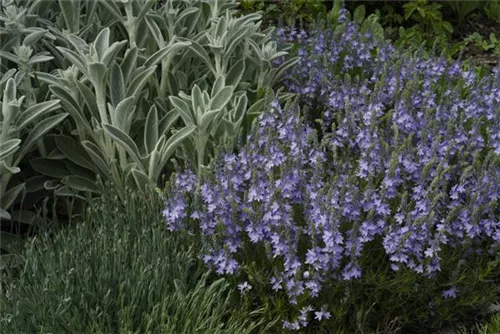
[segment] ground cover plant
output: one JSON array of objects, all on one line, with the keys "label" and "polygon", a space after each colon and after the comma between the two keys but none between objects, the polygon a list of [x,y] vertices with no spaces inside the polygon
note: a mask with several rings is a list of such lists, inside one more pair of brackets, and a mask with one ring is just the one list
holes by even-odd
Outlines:
[{"label": "ground cover plant", "polygon": [[23,265],[18,273],[3,271],[1,279],[0,315],[0,326],[4,333],[230,333],[250,333],[259,320],[243,308],[235,304],[235,294],[225,279],[211,279],[210,274],[202,269],[190,245],[180,238],[174,238],[166,233],[160,211],[162,204],[160,197],[151,192],[147,201],[143,196],[129,192],[126,203],[122,203],[117,194],[108,189],[103,197],[92,201],[86,221],[74,227],[64,229],[55,235],[40,235],[26,244]]},{"label": "ground cover plant", "polygon": [[241,293],[268,307],[269,314],[281,314],[284,329],[385,331],[395,326],[405,331],[428,331],[473,320],[498,297],[500,221],[498,200],[500,189],[498,70],[484,76],[438,59],[429,60],[395,50],[390,45],[361,32],[353,22],[348,21],[331,30],[283,33],[283,38],[298,41],[296,52],[301,58],[284,85],[291,91],[298,93],[306,108],[301,118],[300,108],[290,105],[283,107],[275,101],[259,118],[246,146],[238,153],[222,154],[214,164],[212,173],[200,181],[190,172],[176,176],[168,190],[164,213],[168,230],[188,230],[197,236],[195,240],[209,247],[202,257],[207,266],[238,283]]}]

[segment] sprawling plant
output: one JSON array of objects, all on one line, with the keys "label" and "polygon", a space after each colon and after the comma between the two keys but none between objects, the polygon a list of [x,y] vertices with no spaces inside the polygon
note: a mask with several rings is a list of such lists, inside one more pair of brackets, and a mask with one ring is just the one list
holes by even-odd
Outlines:
[{"label": "sprawling plant", "polygon": [[[500,243],[500,186],[498,70],[482,78],[456,64],[402,55],[358,33],[355,26],[347,25],[345,32],[319,32],[311,36],[303,35],[297,51],[301,56],[300,65],[291,72],[289,84],[315,112],[321,126],[302,120],[298,109],[291,106],[281,108],[277,102],[260,117],[242,152],[221,155],[210,174],[200,181],[192,172],[183,173],[172,180],[164,213],[168,230],[186,229],[194,233],[209,250],[202,254],[205,263],[220,274],[237,277],[244,292],[252,285],[265,296],[262,302],[283,305],[283,294],[292,306],[292,320],[284,318],[283,327],[297,330],[307,325],[314,311],[315,320],[327,320],[331,326],[344,326],[341,317],[354,318],[356,293],[387,312],[388,320],[404,316],[406,326],[419,325],[424,320],[432,327],[442,320],[451,321],[459,314],[465,316],[470,309],[485,307],[492,298],[477,298],[480,289],[497,290],[488,278],[499,276],[498,263],[494,261]],[[389,300],[398,300],[397,293],[405,294],[419,315],[416,322],[380,299],[379,290],[385,290]],[[390,277],[402,279],[401,290],[389,291]],[[304,82],[304,86],[294,85],[293,80]],[[409,291],[420,296],[406,295]]]}]

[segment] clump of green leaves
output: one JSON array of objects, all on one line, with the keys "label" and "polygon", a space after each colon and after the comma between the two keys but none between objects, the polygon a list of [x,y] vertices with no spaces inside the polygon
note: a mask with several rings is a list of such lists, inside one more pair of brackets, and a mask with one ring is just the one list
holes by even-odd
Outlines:
[{"label": "clump of green leaves", "polygon": [[442,5],[435,3],[431,3],[426,0],[419,0],[406,3],[403,7],[405,20],[409,20],[410,18],[418,23],[422,28],[424,32],[429,34],[433,33],[440,34],[454,32],[451,23],[443,20],[443,16],[441,11]]},{"label": "clump of green leaves", "polygon": [[484,11],[488,18],[493,21],[500,23],[500,1],[496,0],[491,0],[486,3],[484,7]]},{"label": "clump of green leaves", "polygon": [[254,316],[236,304],[237,297],[224,279],[212,280],[209,273],[204,273],[183,238],[167,235],[160,214],[161,202],[156,194],[150,191],[148,199],[129,192],[125,205],[108,189],[108,194],[92,203],[85,223],[53,234],[40,235],[26,244],[26,249],[21,255],[24,264],[21,271],[2,270],[0,297],[1,318],[0,325],[3,331],[13,333],[33,332],[154,333],[249,333],[256,325]]},{"label": "clump of green leaves", "polygon": [[299,23],[307,25],[311,24],[320,19],[325,19],[328,11],[324,0],[278,0],[264,1],[260,0],[256,1],[252,0],[243,0],[240,4],[240,9],[245,13],[260,11],[262,11],[264,16],[265,21],[276,24],[282,22],[286,24]]},{"label": "clump of green leaves", "polygon": [[[24,107],[25,96],[18,96],[17,92],[16,83],[22,81],[24,74],[20,72],[13,78],[14,71],[7,72],[0,82],[0,88],[3,88],[3,96],[0,104],[0,219],[3,223],[15,221],[20,221],[31,224],[36,216],[17,207],[13,209],[15,204],[19,203],[27,192],[33,192],[33,185],[41,181],[34,176],[28,179],[16,178],[21,171],[20,167],[23,159],[30,157],[31,153],[38,146],[42,146],[41,141],[45,135],[64,120],[69,115],[65,113],[53,114],[59,107],[59,100],[54,100],[33,104],[29,108]],[[2,232],[0,240],[7,244],[6,238],[13,238]]]}]

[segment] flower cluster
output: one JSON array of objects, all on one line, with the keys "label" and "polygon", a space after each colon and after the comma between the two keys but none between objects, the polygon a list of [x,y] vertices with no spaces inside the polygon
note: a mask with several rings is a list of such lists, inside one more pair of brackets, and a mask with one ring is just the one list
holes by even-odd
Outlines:
[{"label": "flower cluster", "polygon": [[[344,34],[321,32],[308,36],[303,33],[296,34],[302,59],[288,82],[290,90],[299,93],[307,104],[319,103],[324,113],[324,125],[317,131],[301,117],[299,108],[294,106],[281,107],[276,102],[259,117],[245,147],[237,154],[226,154],[216,160],[212,174],[196,188],[196,179],[190,172],[178,175],[172,184],[165,211],[167,226],[170,230],[186,229],[198,231],[210,251],[202,259],[220,274],[233,274],[253,260],[252,254],[261,248],[271,265],[268,269],[271,290],[284,291],[293,305],[302,296],[317,297],[324,285],[336,280],[349,280],[362,277],[363,269],[360,260],[367,243],[380,242],[395,271],[405,268],[429,277],[439,272],[443,249],[450,248],[464,253],[490,250],[500,244],[500,127],[500,83],[497,72],[481,78],[455,64],[450,65],[440,60],[424,60],[408,55],[403,59],[390,47],[359,34],[349,23]],[[295,321],[282,323],[286,329],[299,329],[307,324],[305,312]],[[329,319],[330,315],[324,307],[315,313],[315,320]],[[455,287],[442,293],[445,298],[454,298],[460,291]],[[363,73],[355,79],[349,74],[357,68]],[[292,80],[307,82],[305,88],[294,85]]]}]

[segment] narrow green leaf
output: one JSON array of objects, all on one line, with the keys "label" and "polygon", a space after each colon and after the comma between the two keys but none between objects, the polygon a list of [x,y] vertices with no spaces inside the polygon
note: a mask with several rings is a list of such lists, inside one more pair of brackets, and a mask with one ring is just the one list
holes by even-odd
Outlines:
[{"label": "narrow green leaf", "polygon": [[112,110],[111,115],[112,125],[120,129],[127,134],[130,126],[130,119],[136,107],[135,98],[134,96],[130,96],[121,101],[117,106],[115,110]]},{"label": "narrow green leaf", "polygon": [[20,147],[21,140],[19,139],[10,139],[3,143],[0,143],[0,160],[2,160],[6,158],[18,150]]},{"label": "narrow green leaf", "polygon": [[18,155],[18,157],[13,165],[18,165],[23,157],[30,151],[37,142],[39,138],[40,138],[64,120],[68,116],[67,112],[63,114],[60,114],[49,117],[43,120],[36,125],[30,132],[26,140],[23,144],[22,148]]},{"label": "narrow green leaf", "polygon": [[202,115],[206,108],[201,90],[197,84],[193,88],[192,93],[192,97],[191,101],[192,105],[192,110],[194,111],[197,118],[200,119]]},{"label": "narrow green leaf", "polygon": [[90,170],[72,162],[68,160],[64,160],[65,167],[71,172],[71,176],[72,175],[78,176],[86,178],[90,180],[96,180],[96,173]]},{"label": "narrow green leaf", "polygon": [[99,174],[105,178],[109,180],[111,180],[112,179],[110,170],[108,165],[105,160],[99,147],[97,146],[93,143],[89,141],[83,141],[82,144],[84,148],[91,157],[95,166],[96,166],[99,171],[98,175]]},{"label": "narrow green leaf", "polygon": [[215,70],[210,59],[208,54],[204,48],[196,42],[193,41],[189,48],[202,62],[204,62],[207,67],[211,72],[215,74]]},{"label": "narrow green leaf", "polygon": [[127,89],[126,94],[127,97],[133,96],[137,99],[138,98],[140,94],[139,93],[147,82],[151,76],[156,70],[157,66],[152,66],[152,67],[144,69],[137,75],[133,78],[130,84]]},{"label": "narrow green leaf", "polygon": [[207,134],[211,132],[209,130],[213,120],[222,112],[222,108],[218,110],[212,110],[208,112],[206,112],[202,117],[199,125],[200,131],[199,129],[200,133],[204,133]]},{"label": "narrow green leaf", "polygon": [[189,42],[178,42],[171,45],[167,45],[169,46],[164,47],[153,54],[146,60],[143,66],[147,68],[154,65],[158,64],[161,61],[171,53],[174,53],[186,47],[191,45],[191,43]]},{"label": "narrow green leaf", "polygon": [[151,152],[154,148],[158,140],[158,114],[157,109],[154,104],[150,109],[146,120],[144,134],[144,145],[146,149],[146,152]]},{"label": "narrow green leaf", "polygon": [[123,40],[125,41],[116,42],[111,45],[104,53],[101,60],[101,61],[107,69],[108,68],[113,60],[115,59],[117,55],[123,48],[127,43],[127,41]]},{"label": "narrow green leaf", "polygon": [[365,13],[366,13],[364,4],[359,6],[357,6],[353,14],[353,21],[358,24],[361,24],[365,18]]},{"label": "narrow green leaf", "polygon": [[138,148],[134,141],[124,132],[118,128],[110,124],[103,124],[103,127],[108,134],[123,148],[126,150],[137,165],[143,171],[143,163],[140,157],[140,153]]},{"label": "narrow green leaf", "polygon": [[124,82],[128,83],[129,82],[131,73],[135,70],[136,66],[138,51],[137,47],[133,47],[135,48],[129,49],[127,50],[123,59],[123,60],[120,65],[124,80]]},{"label": "narrow green leaf", "polygon": [[47,112],[49,112],[57,108],[59,104],[60,100],[49,100],[51,101],[42,102],[34,105],[25,110],[19,117],[16,123],[19,129],[23,129],[27,125],[36,119],[40,116]]},{"label": "narrow green leaf", "polygon": [[110,94],[112,105],[116,107],[125,97],[125,86],[124,77],[120,67],[116,62],[114,62],[111,69],[109,85],[110,89]]},{"label": "narrow green leaf", "polygon": [[3,220],[9,220],[11,219],[11,215],[5,210],[0,208],[0,221]]},{"label": "narrow green leaf", "polygon": [[99,57],[99,60],[102,61],[102,58],[104,54],[109,48],[110,34],[110,29],[108,28],[104,28],[106,29],[101,30],[97,36],[93,44],[94,44],[95,47]]},{"label": "narrow green leaf", "polygon": [[55,137],[55,142],[57,147],[66,158],[76,164],[83,167],[96,172],[94,165],[91,162],[91,158],[81,144],[69,136],[59,135]]},{"label": "narrow green leaf", "polygon": [[233,65],[227,75],[226,81],[228,85],[233,85],[231,86],[237,87],[241,79],[246,68],[245,63],[246,62],[242,59]]},{"label": "narrow green leaf", "polygon": [[45,182],[49,181],[50,179],[49,177],[41,175],[35,175],[26,180],[25,185],[26,183],[26,190],[29,194],[30,193],[36,192],[45,188],[44,187]]},{"label": "narrow green leaf", "polygon": [[33,169],[39,173],[48,176],[60,179],[71,174],[69,170],[66,167],[63,161],[44,158],[33,158],[35,159],[30,159],[30,163]]},{"label": "narrow green leaf", "polygon": [[193,116],[191,112],[187,103],[186,103],[181,99],[175,96],[170,96],[169,98],[176,111],[177,111],[183,120],[186,125],[189,125],[196,124],[196,120]]},{"label": "narrow green leaf", "polygon": [[272,83],[270,84],[273,84],[279,80],[280,78],[281,80],[282,75],[292,67],[298,63],[299,59],[298,57],[297,57],[286,60],[283,64],[282,63],[279,67],[275,75],[272,79]]},{"label": "narrow green leaf", "polygon": [[158,165],[161,159],[161,151],[165,143],[165,136],[161,136],[157,143],[155,147],[152,151],[149,157],[148,170],[148,175],[150,182],[156,182],[159,175],[155,174],[160,172],[163,167]]},{"label": "narrow green leaf", "polygon": [[56,49],[60,51],[70,62],[78,68],[78,70],[85,75],[88,75],[88,71],[84,61],[83,60],[78,53],[75,52],[71,50],[61,47],[56,47]]},{"label": "narrow green leaf", "polygon": [[77,33],[79,29],[79,22],[80,20],[78,15],[80,10],[80,1],[70,0],[59,0],[59,7],[63,17],[66,24],[66,28],[72,33]]},{"label": "narrow green leaf", "polygon": [[196,126],[192,125],[188,125],[174,133],[166,142],[162,152],[160,163],[160,167],[163,168],[177,148],[180,145],[196,130]]},{"label": "narrow green leaf", "polygon": [[107,69],[107,68],[104,63],[97,62],[93,62],[88,64],[88,72],[91,80],[95,88],[96,89],[100,89],[101,85],[103,84],[105,75],[106,75]]},{"label": "narrow green leaf", "polygon": [[[36,75],[39,80],[48,84],[49,85],[56,85],[60,87],[65,87],[65,83],[60,78],[48,73],[41,72],[37,72]],[[35,76],[33,75],[32,75],[33,77]]]},{"label": "narrow green leaf", "polygon": [[219,75],[216,79],[212,87],[212,89],[210,95],[211,96],[213,97],[214,96],[226,86],[226,79],[224,75]]},{"label": "narrow green leaf", "polygon": [[45,36],[48,32],[48,30],[47,30],[41,29],[43,30],[38,30],[34,31],[26,36],[23,40],[23,43],[21,44],[28,46],[32,46],[39,40]]},{"label": "narrow green leaf", "polygon": [[95,118],[99,117],[99,112],[96,100],[96,97],[93,91],[83,83],[81,81],[77,81],[77,83],[78,89],[91,113]]},{"label": "narrow green leaf", "polygon": [[213,96],[210,102],[210,109],[214,111],[223,109],[229,101],[233,93],[233,86],[227,86],[223,88],[214,96]]},{"label": "narrow green leaf", "polygon": [[65,109],[73,119],[76,123],[77,129],[83,128],[84,132],[92,136],[93,134],[93,130],[90,125],[87,121],[83,116],[83,112],[71,95],[59,86],[51,85],[49,88],[53,94],[57,96],[61,101],[61,103]]},{"label": "narrow green leaf", "polygon": [[179,118],[179,114],[174,110],[171,110],[160,120],[158,128],[158,135],[160,136],[166,134]]},{"label": "narrow green leaf", "polygon": [[62,183],[69,187],[79,191],[83,191],[95,193],[99,193],[99,190],[95,183],[95,181],[87,179],[83,177],[72,175],[68,176],[67,176],[62,179]]},{"label": "narrow green leaf", "polygon": [[21,193],[25,188],[25,183],[21,183],[11,188],[4,193],[2,199],[1,204],[3,209],[7,209],[11,207],[11,206],[19,196]]},{"label": "narrow green leaf", "polygon": [[150,182],[147,175],[143,172],[139,170],[133,168],[130,172],[132,175],[139,190],[145,190],[147,185],[151,183]]},{"label": "narrow green leaf", "polygon": [[104,0],[100,0],[100,3],[106,7],[111,14],[120,22],[124,22],[125,20],[125,16],[121,13],[120,9],[117,5],[115,1]]}]

